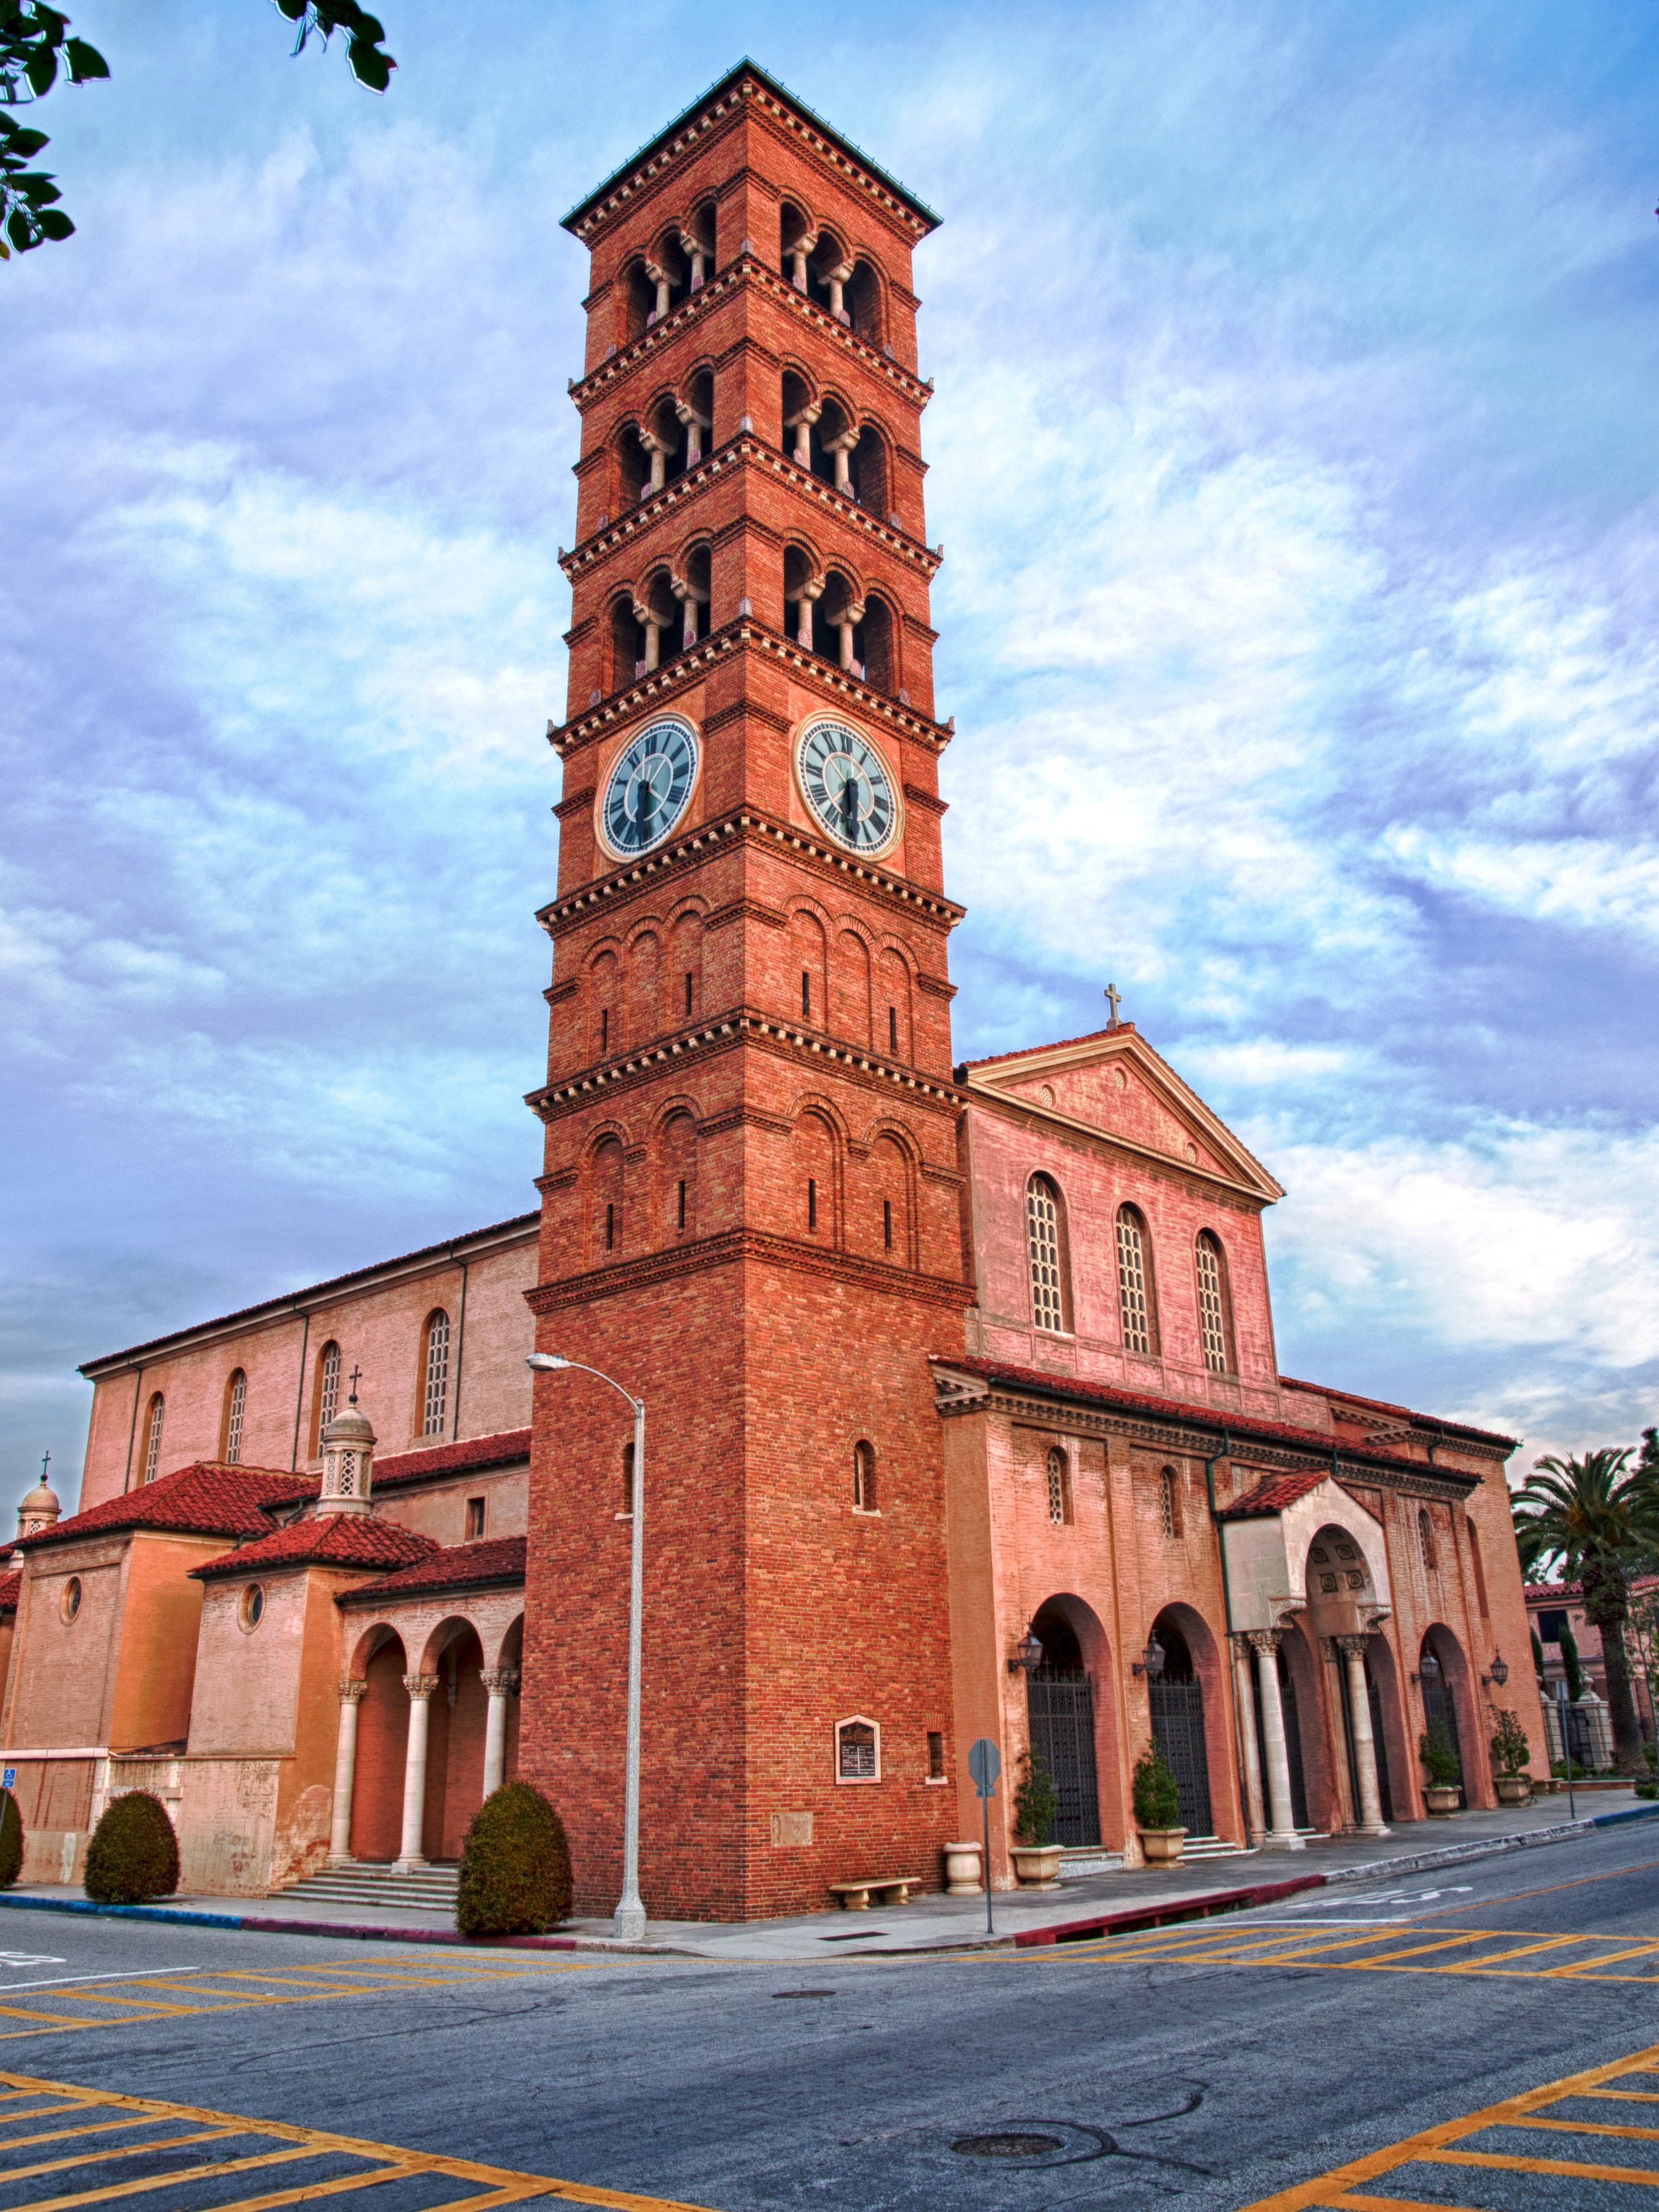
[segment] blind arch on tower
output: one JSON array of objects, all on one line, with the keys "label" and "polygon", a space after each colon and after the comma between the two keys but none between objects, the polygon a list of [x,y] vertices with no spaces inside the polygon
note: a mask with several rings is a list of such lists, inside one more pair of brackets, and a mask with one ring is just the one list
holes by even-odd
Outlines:
[{"label": "blind arch on tower", "polygon": [[1046,1173],[1031,1175],[1026,1188],[1026,1224],[1032,1319],[1036,1328],[1060,1334],[1069,1331],[1071,1305],[1063,1200],[1057,1185]]},{"label": "blind arch on tower", "polygon": [[1145,1356],[1158,1356],[1160,1348],[1153,1259],[1150,1232],[1138,1208],[1126,1203],[1119,1208],[1115,1220],[1120,1313],[1125,1351]]}]

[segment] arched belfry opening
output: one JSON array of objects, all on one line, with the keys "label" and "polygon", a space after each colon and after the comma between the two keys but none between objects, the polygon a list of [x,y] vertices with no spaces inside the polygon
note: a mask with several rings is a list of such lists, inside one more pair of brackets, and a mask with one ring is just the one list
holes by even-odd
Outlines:
[{"label": "arched belfry opening", "polygon": [[1033,1753],[1042,1758],[1060,1801],[1051,1840],[1072,1848],[1099,1845],[1101,1838],[1093,1686],[1077,1630],[1056,1601],[1049,1601],[1034,1616],[1030,1630],[1042,1645],[1040,1663],[1027,1674],[1029,1741]]}]

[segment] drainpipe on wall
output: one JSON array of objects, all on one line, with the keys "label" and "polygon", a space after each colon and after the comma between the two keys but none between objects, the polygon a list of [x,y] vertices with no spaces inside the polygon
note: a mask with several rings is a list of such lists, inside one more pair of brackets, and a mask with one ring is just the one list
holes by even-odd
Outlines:
[{"label": "drainpipe on wall", "polygon": [[131,1461],[135,1440],[137,1414],[142,1398],[142,1384],[143,1368],[142,1363],[137,1370],[132,1413],[130,1427],[129,1444],[124,1482],[124,1493],[130,1491]]},{"label": "drainpipe on wall", "polygon": [[[1218,1513],[1214,1482],[1214,1467],[1224,1457],[1231,1462],[1230,1431],[1224,1427],[1222,1450],[1205,1459],[1205,1474],[1209,1514],[1217,1539],[1222,1577],[1224,1620],[1229,1652],[1229,1671],[1234,1685],[1235,1731],[1235,1752],[1246,1842],[1250,1840],[1250,1814],[1248,1773],[1243,1732],[1247,1723],[1237,1688],[1237,1670],[1234,1663],[1234,1626],[1225,1540]],[[1254,1726],[1254,1713],[1248,1723]]]},{"label": "drainpipe on wall", "polygon": [[452,1426],[452,1441],[458,1439],[461,1397],[469,1261],[464,1258],[459,1261],[462,1277],[457,1330],[454,1398]]},{"label": "drainpipe on wall", "polygon": [[303,1317],[302,1338],[296,1394],[293,1439],[290,1463],[290,1472],[297,1470],[297,1449],[301,1427],[306,1376],[306,1365],[308,1340],[309,1310],[306,1309]]}]

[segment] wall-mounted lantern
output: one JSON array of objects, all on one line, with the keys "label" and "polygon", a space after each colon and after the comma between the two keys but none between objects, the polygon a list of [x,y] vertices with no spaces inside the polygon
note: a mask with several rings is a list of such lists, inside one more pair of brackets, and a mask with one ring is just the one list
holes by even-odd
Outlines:
[{"label": "wall-mounted lantern", "polygon": [[1163,1672],[1167,1656],[1164,1647],[1158,1643],[1154,1631],[1150,1637],[1140,1660],[1132,1665],[1132,1673],[1136,1675],[1144,1674],[1151,1680],[1157,1679]]},{"label": "wall-mounted lantern", "polygon": [[1043,1648],[1041,1641],[1029,1628],[1016,1646],[1015,1654],[1006,1663],[1010,1674],[1024,1671],[1028,1677],[1041,1663]]}]

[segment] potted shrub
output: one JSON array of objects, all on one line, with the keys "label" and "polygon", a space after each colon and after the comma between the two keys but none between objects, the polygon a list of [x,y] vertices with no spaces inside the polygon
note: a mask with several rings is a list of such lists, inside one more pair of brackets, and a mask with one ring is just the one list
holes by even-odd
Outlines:
[{"label": "potted shrub", "polygon": [[1425,1790],[1425,1807],[1431,1816],[1445,1816],[1456,1813],[1462,1778],[1460,1758],[1442,1721],[1436,1720],[1419,1739],[1419,1757],[1428,1778]]},{"label": "potted shrub", "polygon": [[1530,1802],[1531,1781],[1529,1771],[1530,1746],[1513,1711],[1504,1710],[1498,1713],[1497,1729],[1490,1741],[1490,1748],[1495,1771],[1495,1784],[1499,1802],[1504,1805],[1520,1806]]},{"label": "potted shrub", "polygon": [[1062,1846],[1048,1840],[1059,1809],[1058,1798],[1042,1755],[1027,1750],[1022,1756],[1020,1778],[1014,1799],[1012,1854],[1018,1883],[1022,1887],[1052,1889],[1058,1887]]},{"label": "potted shrub", "polygon": [[1180,1859],[1187,1830],[1180,1824],[1179,1791],[1176,1779],[1155,1743],[1149,1743],[1134,1769],[1133,1791],[1133,1807],[1144,1859],[1149,1863],[1171,1863]]}]

